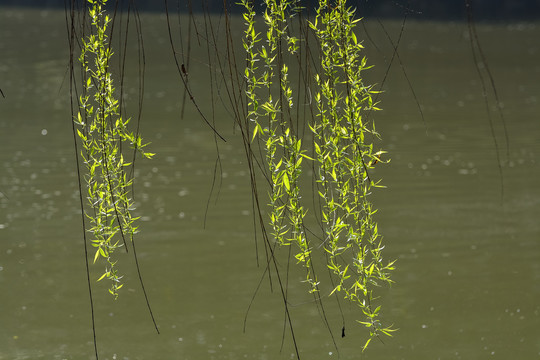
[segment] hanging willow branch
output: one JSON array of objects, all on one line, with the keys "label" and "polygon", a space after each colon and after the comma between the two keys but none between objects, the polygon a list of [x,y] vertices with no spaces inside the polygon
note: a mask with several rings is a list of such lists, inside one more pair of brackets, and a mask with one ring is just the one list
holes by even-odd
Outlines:
[{"label": "hanging willow branch", "polygon": [[154,154],[145,151],[140,135],[130,131],[128,127],[130,119],[124,119],[120,116],[119,103],[115,96],[115,90],[109,66],[113,54],[108,38],[108,28],[112,20],[103,9],[107,0],[87,0],[90,5],[89,12],[92,32],[82,40],[81,53],[79,57],[83,75],[83,91],[79,98],[79,110],[75,122],[78,126],[77,133],[83,148],[80,155],[86,168],[84,179],[86,183],[86,195],[89,205],[85,212],[91,226],[86,230],[93,235],[92,246],[96,248],[93,259],[95,264],[101,257],[107,262],[106,269],[99,280],[106,278],[111,281],[110,293],[116,298],[120,289],[123,285],[116,266],[115,251],[122,246],[128,251],[127,240],[133,241],[133,237],[137,232],[136,218],[132,214],[134,207],[130,192],[133,179],[128,176],[126,170],[132,164],[125,161],[122,152],[123,145],[137,149],[144,157],[151,158]]},{"label": "hanging willow branch", "polygon": [[[314,95],[314,108],[309,126],[313,134],[311,145],[302,139],[302,134],[293,120],[293,91],[289,81],[289,68],[284,59],[287,54],[294,57],[302,46],[308,47],[308,39],[292,36],[289,30],[290,19],[298,15],[298,1],[265,0],[266,9],[263,16],[266,32],[262,35],[256,31],[256,17],[252,2],[243,0],[246,29],[243,43],[246,54],[246,68],[244,73],[246,84],[247,118],[252,124],[252,140],[260,142],[265,152],[268,176],[270,180],[269,203],[270,210],[269,221],[274,242],[280,246],[290,246],[296,249],[295,258],[306,270],[306,282],[311,293],[319,293],[321,280],[316,276],[312,253],[319,248],[324,249],[334,285],[330,295],[342,293],[344,298],[359,307],[364,316],[359,322],[369,329],[370,335],[364,345],[364,350],[373,338],[382,334],[391,335],[393,328],[383,326],[379,318],[380,306],[374,307],[374,288],[384,283],[391,283],[389,274],[393,268],[393,262],[384,262],[382,255],[383,246],[374,217],[375,209],[369,199],[372,189],[381,185],[370,178],[369,171],[379,162],[384,151],[377,151],[369,139],[380,138],[373,125],[369,128],[366,113],[379,109],[372,96],[378,92],[363,82],[363,72],[370,67],[362,53],[363,46],[357,39],[354,31],[359,19],[355,19],[355,12],[342,0],[332,2],[320,0],[315,19],[307,25],[317,41],[318,49],[306,51],[319,54],[318,72],[315,76],[314,88],[305,88]],[[302,162],[313,160],[323,229],[322,246],[314,247],[308,237],[304,222],[307,211],[301,200],[303,190],[301,186]],[[305,155],[311,146],[315,158]]]},{"label": "hanging willow branch", "polygon": [[364,346],[364,350],[372,338],[382,333],[389,335],[393,330],[389,327],[383,327],[378,319],[380,307],[373,306],[373,288],[383,283],[391,283],[389,273],[393,268],[393,262],[385,263],[382,257],[383,245],[373,215],[376,211],[369,199],[372,187],[381,187],[369,177],[369,170],[379,161],[383,151],[375,151],[368,139],[379,136],[374,127],[370,128],[363,118],[366,111],[378,110],[371,96],[375,93],[372,86],[364,84],[362,74],[369,68],[366,58],[361,55],[362,47],[353,30],[360,19],[354,19],[354,10],[346,6],[345,0],[338,0],[334,7],[329,7],[327,2],[321,1],[315,22],[310,25],[320,41],[322,74],[315,76],[319,90],[314,97],[319,113],[311,128],[315,137],[315,151],[319,170],[318,174],[319,192],[322,204],[322,217],[325,231],[324,238],[324,248],[329,255],[327,266],[339,280],[332,293],[343,292],[346,299],[358,305],[367,320],[358,321],[370,329],[370,336]]},{"label": "hanging willow branch", "polygon": [[[94,264],[101,258],[105,258],[106,268],[98,281],[106,278],[112,282],[109,291],[116,299],[123,285],[121,281],[122,277],[117,271],[115,253],[118,248],[123,247],[128,251],[128,239],[132,247],[136,269],[151,319],[158,334],[159,330],[151,308],[142,278],[135,246],[134,236],[137,232],[136,217],[132,216],[133,207],[132,190],[135,156],[137,152],[150,159],[154,154],[145,151],[139,132],[139,121],[134,134],[128,128],[130,119],[123,119],[121,115],[120,104],[116,97],[110,66],[113,53],[109,39],[114,23],[114,15],[112,20],[104,9],[107,0],[88,0],[80,17],[76,17],[77,11],[76,2],[72,0],[68,11],[66,3],[66,23],[68,27],[70,52],[70,91],[73,134],[76,159],[82,221],[85,261],[92,321],[93,341],[96,360],[99,358],[96,335],[94,303],[90,275],[87,233],[91,235],[90,244],[96,248],[93,258]],[[79,59],[81,74],[79,82],[74,78],[76,43],[80,49]],[[132,162],[125,162],[122,150],[133,149]],[[78,95],[77,86],[82,83],[81,95]],[[139,98],[139,117],[143,98]],[[85,36],[89,22],[89,34]],[[85,172],[81,168],[80,163],[84,164]],[[85,207],[84,197],[88,200]]]}]

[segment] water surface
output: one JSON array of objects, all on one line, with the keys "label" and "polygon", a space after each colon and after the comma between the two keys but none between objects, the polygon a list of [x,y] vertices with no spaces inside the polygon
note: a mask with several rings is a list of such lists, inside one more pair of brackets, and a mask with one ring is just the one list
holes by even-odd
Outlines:
[{"label": "water surface", "polygon": [[[384,85],[383,110],[377,114],[377,127],[392,161],[376,171],[388,189],[377,190],[373,197],[386,247],[386,259],[398,259],[392,288],[381,293],[385,320],[400,329],[394,337],[374,342],[365,354],[360,354],[365,335],[355,321],[360,315],[350,306],[342,304],[348,336],[341,338],[342,316],[333,301],[327,300],[327,313],[342,359],[530,359],[540,357],[540,199],[540,127],[538,123],[540,56],[538,24],[478,24],[479,36],[501,99],[509,140],[508,155],[502,122],[489,95],[496,150],[479,79],[472,61],[466,23],[407,23],[399,54],[424,113],[425,123],[398,63],[394,64]],[[102,359],[292,359],[293,349],[288,331],[280,352],[284,317],[280,294],[263,284],[250,311],[245,334],[242,329],[245,315],[264,268],[256,265],[248,173],[239,137],[227,112],[217,113],[218,127],[228,141],[219,144],[223,173],[219,194],[213,191],[208,212],[205,207],[211,191],[216,150],[212,134],[189,105],[183,119],[179,118],[181,86],[173,64],[162,15],[144,15],[147,72],[142,134],[157,155],[155,160],[139,162],[135,193],[142,220],[137,249],[161,335],[154,333],[129,254],[121,259],[127,285],[116,303],[106,292],[106,284],[94,285],[98,342]],[[66,71],[68,55],[63,13],[8,9],[0,10],[0,85],[7,98],[0,98],[0,294],[0,359],[92,359],[93,353],[90,314],[86,281]],[[289,292],[299,347],[304,359],[338,358],[338,354],[316,308],[300,283],[293,283]],[[374,82],[381,82],[392,50],[376,21],[367,24],[379,51],[366,42]],[[209,72],[205,51],[195,46],[190,77],[195,78]],[[203,81],[193,84],[198,101],[207,100],[208,88]],[[397,39],[401,23],[385,22],[388,32]],[[137,105],[135,86],[126,95],[128,107]],[[302,279],[301,271],[291,272],[291,280]],[[135,74],[136,59],[131,59],[129,71]],[[497,163],[497,150],[502,164],[502,180]],[[102,269],[96,266],[91,274],[95,278]]]}]

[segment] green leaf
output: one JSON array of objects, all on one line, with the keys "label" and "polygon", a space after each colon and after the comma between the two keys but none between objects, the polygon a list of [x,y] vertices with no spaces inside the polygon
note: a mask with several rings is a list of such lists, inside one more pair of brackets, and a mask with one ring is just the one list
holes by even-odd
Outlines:
[{"label": "green leaf", "polygon": [[362,349],[362,351],[365,351],[370,342],[371,342],[372,338],[370,337],[366,342]]},{"label": "green leaf", "polygon": [[107,276],[109,276],[109,272],[105,272],[97,281],[99,282],[100,281]]},{"label": "green leaf", "polygon": [[86,142],[87,139],[79,129],[77,129],[77,133],[80,138],[84,141]]},{"label": "green leaf", "polygon": [[94,261],[93,261],[95,264],[100,254],[100,247],[97,248],[99,249],[97,249],[94,257]]},{"label": "green leaf", "polygon": [[355,45],[358,44],[357,38],[354,32],[355,31],[351,31],[351,34],[350,32],[353,41]]},{"label": "green leaf", "polygon": [[253,142],[260,128],[260,125],[258,124],[256,124],[254,128],[253,135],[251,141]]},{"label": "green leaf", "polygon": [[287,191],[290,191],[290,187],[289,178],[286,172],[284,170],[282,178],[283,179],[283,183]]}]

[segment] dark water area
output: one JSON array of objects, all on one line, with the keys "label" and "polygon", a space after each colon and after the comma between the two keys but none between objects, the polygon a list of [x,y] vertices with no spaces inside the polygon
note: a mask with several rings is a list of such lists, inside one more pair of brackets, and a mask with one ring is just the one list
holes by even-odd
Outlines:
[{"label": "dark water area", "polygon": [[[474,66],[466,22],[407,22],[399,48],[399,56],[422,109],[424,121],[398,61],[389,70],[375,123],[391,162],[375,171],[386,187],[373,193],[380,233],[384,236],[386,259],[397,259],[392,288],[380,292],[384,320],[399,329],[393,337],[373,342],[365,353],[360,353],[366,334],[355,321],[361,316],[353,307],[341,304],[348,336],[341,338],[342,314],[328,299],[327,313],[341,359],[534,359],[540,357],[540,98],[540,24],[536,22],[488,23],[477,24],[478,36],[496,84],[509,141],[490,89],[487,110],[480,80]],[[294,351],[288,331],[283,337],[284,317],[280,295],[264,282],[252,305],[244,332],[244,318],[265,268],[256,265],[249,178],[241,141],[229,113],[222,108],[216,115],[217,127],[228,141],[217,143],[223,169],[218,192],[211,192],[217,151],[214,138],[193,107],[188,105],[183,120],[180,116],[182,89],[170,49],[163,15],[142,14],[147,66],[141,132],[157,158],[139,162],[135,187],[138,213],[142,216],[137,249],[147,289],[162,334],[156,335],[147,311],[130,254],[119,259],[126,284],[117,302],[107,292],[107,283],[94,283],[97,336],[101,359],[292,359]],[[92,336],[71,125],[68,67],[69,56],[64,13],[56,11],[1,9],[0,18],[0,87],[5,95],[0,104],[0,359],[93,359]],[[301,270],[292,270],[289,299],[302,359],[338,359],[338,353],[311,297],[305,293]],[[381,84],[393,50],[378,22],[366,20],[366,27],[373,42],[365,40],[368,61],[375,66],[367,80]],[[136,49],[129,60],[125,98],[127,110],[135,115],[137,104]],[[206,59],[206,49],[193,45],[190,78],[206,80],[213,69]],[[207,81],[193,82],[194,96],[210,110]],[[382,22],[394,40],[400,35],[401,20]],[[101,266],[92,266],[92,279],[99,277]],[[238,17],[236,30],[240,37],[243,23]]]},{"label": "dark water area", "polygon": [[[369,18],[391,19],[397,19],[405,17],[426,21],[441,20],[466,20],[469,7],[476,20],[506,21],[513,20],[538,20],[540,16],[540,2],[536,0],[443,0],[436,1],[424,0],[381,0],[377,1],[361,0],[347,1],[350,6],[354,7],[361,16]],[[242,8],[238,1],[208,0],[201,1],[189,0],[170,0],[166,1],[144,0],[129,1],[125,0],[108,0],[106,6],[109,10],[120,9],[125,11],[135,9],[139,11],[163,13],[167,10],[172,13],[180,12],[184,13],[208,11],[218,14],[222,14],[225,8],[230,13],[241,14]],[[28,7],[38,9],[64,9],[66,5],[66,0],[0,0],[0,6]],[[298,2],[304,9],[305,13],[314,14],[318,6],[318,0],[303,0]],[[256,8],[260,15],[264,10],[264,1],[253,1]],[[86,2],[85,0],[77,0],[72,2],[78,7],[82,8]]]}]

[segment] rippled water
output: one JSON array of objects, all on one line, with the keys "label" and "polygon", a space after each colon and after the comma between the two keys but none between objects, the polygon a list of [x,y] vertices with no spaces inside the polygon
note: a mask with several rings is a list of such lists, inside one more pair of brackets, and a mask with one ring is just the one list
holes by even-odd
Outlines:
[{"label": "rippled water", "polygon": [[[385,319],[400,329],[393,338],[374,343],[363,356],[359,352],[365,335],[355,323],[360,314],[342,303],[348,336],[341,338],[341,315],[331,301],[327,301],[327,312],[342,359],[530,359],[540,357],[540,164],[539,98],[540,57],[539,24],[478,24],[479,36],[497,85],[510,141],[508,155],[501,120],[490,102],[492,121],[502,163],[504,195],[481,85],[472,61],[465,23],[408,23],[400,46],[400,56],[425,115],[425,125],[399,66],[395,63],[384,86],[383,111],[377,114],[378,128],[392,161],[376,171],[388,188],[374,193],[380,230],[386,243],[386,257],[397,259],[396,284],[381,295]],[[264,269],[256,266],[249,181],[240,142],[227,113],[219,113],[219,128],[229,142],[219,144],[223,172],[219,194],[211,191],[216,152],[212,134],[189,107],[183,120],[178,116],[181,92],[166,39],[163,16],[143,15],[147,50],[147,76],[142,131],[157,159],[139,163],[135,193],[141,218],[141,233],[137,247],[147,288],[162,335],[154,334],[130,256],[122,257],[127,286],[116,303],[106,293],[106,284],[95,285],[96,323],[101,359],[261,359],[292,358],[293,350],[288,332],[280,352],[284,317],[279,291],[270,292],[266,282],[256,297],[243,333],[244,317]],[[6,96],[0,100],[0,359],[92,359],[93,347],[84,263],[66,73],[68,57],[63,13],[27,10],[0,9],[0,87]],[[303,359],[337,358],[338,354],[316,308],[299,283],[290,287],[291,310]],[[373,81],[380,82],[392,50],[376,22],[367,25],[381,52],[366,45],[370,62],[374,63]],[[202,54],[194,52],[193,78],[208,71]],[[401,23],[384,23],[392,36],[397,37]],[[206,89],[203,84],[194,84],[197,97],[204,98]],[[134,101],[136,90],[129,90],[126,101]],[[290,279],[301,278],[301,274],[293,271]]]}]

